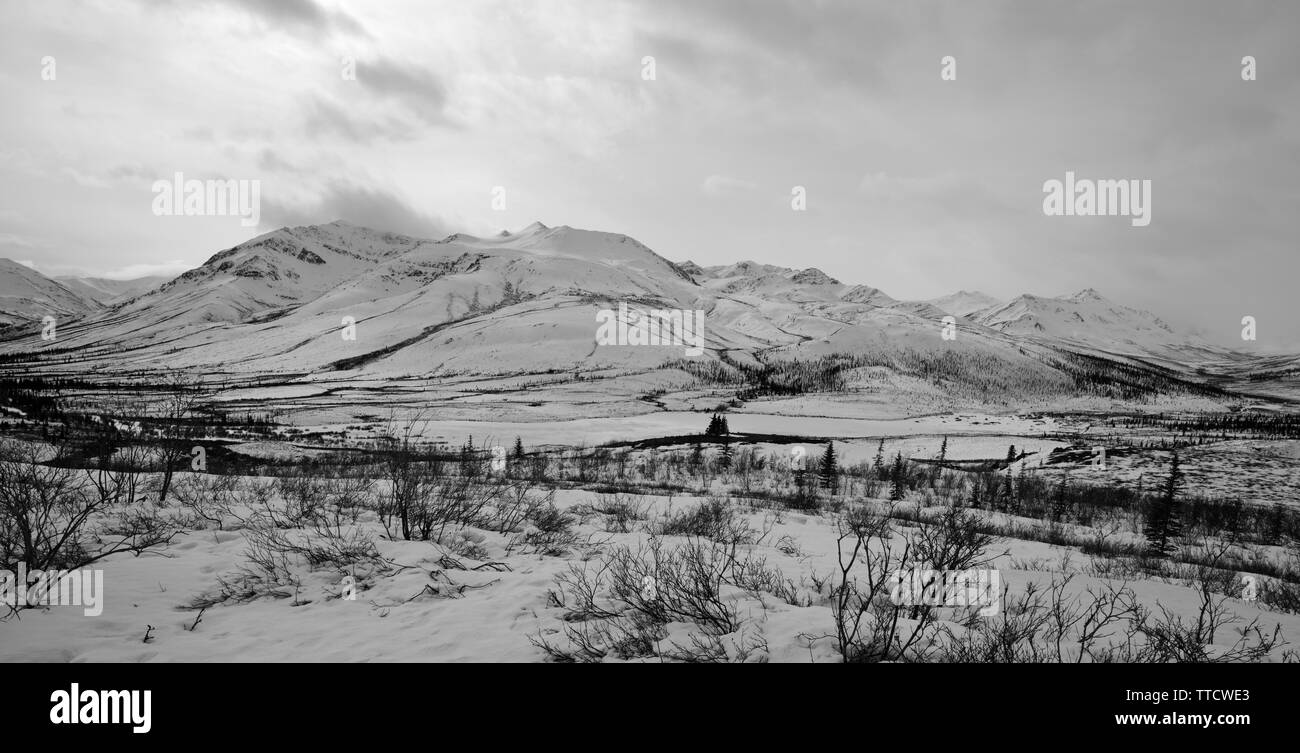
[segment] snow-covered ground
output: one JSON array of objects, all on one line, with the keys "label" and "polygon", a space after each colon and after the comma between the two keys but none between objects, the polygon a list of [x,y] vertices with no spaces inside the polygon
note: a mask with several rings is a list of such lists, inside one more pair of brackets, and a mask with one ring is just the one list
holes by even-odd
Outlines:
[{"label": "snow-covered ground", "polygon": [[[353,601],[343,598],[340,572],[295,566],[302,585],[287,597],[215,605],[202,612],[180,608],[215,588],[217,577],[239,568],[248,542],[241,530],[198,530],[181,537],[157,555],[116,555],[97,565],[104,570],[105,606],[101,616],[89,617],[73,606],[26,610],[0,623],[0,661],[239,661],[243,662],[350,661],[540,661],[546,657],[529,636],[559,640],[567,623],[547,593],[569,568],[598,564],[603,553],[624,544],[634,548],[646,542],[645,532],[611,533],[605,517],[587,512],[576,529],[578,545],[558,557],[509,547],[513,535],[472,528],[456,536],[480,547],[474,556],[453,555],[468,568],[495,563],[480,570],[449,568],[442,558],[450,548],[429,542],[384,540],[372,512],[362,516],[360,526],[376,538],[381,556],[403,569],[369,580]],[[725,586],[722,598],[735,606],[749,636],[766,645],[749,659],[788,662],[838,661],[832,640],[823,636],[834,633],[832,608],[824,593],[819,595],[810,581],[837,573],[835,516],[740,507],[740,517],[763,536],[760,543],[741,546],[741,557],[764,558],[812,602],[807,607]],[[1054,575],[1075,574],[1067,593],[1077,596],[1103,583],[1078,549],[1001,538],[993,549],[1010,549],[992,563],[1014,596],[1030,583],[1047,584]],[[1191,616],[1197,607],[1197,592],[1183,584],[1139,579],[1128,582],[1143,604]],[[1247,620],[1259,617],[1269,630],[1276,623],[1291,642],[1300,641],[1300,615],[1270,612],[1242,599],[1228,599],[1229,610]],[[648,519],[688,508],[704,500],[682,496],[638,498]],[[558,508],[574,512],[601,501],[589,491],[566,490],[555,496]],[[688,542],[684,537],[665,536],[668,546]],[[1220,643],[1231,643],[1231,630],[1220,630]],[[689,633],[688,626],[678,625],[675,634]]]}]

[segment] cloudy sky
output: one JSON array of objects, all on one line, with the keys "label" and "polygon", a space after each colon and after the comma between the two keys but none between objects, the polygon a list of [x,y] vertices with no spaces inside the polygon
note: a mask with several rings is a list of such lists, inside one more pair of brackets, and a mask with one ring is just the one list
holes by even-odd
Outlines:
[{"label": "cloudy sky", "polygon": [[[0,254],[54,273],[136,274],[177,272],[275,226],[343,220],[423,236],[519,229],[533,221],[630,234],[670,259],[716,265],[746,259],[789,266],[816,266],[842,281],[875,285],[897,298],[920,299],[973,288],[1007,299],[1024,292],[1060,296],[1087,287],[1239,347],[1242,315],[1259,319],[1259,348],[1299,348],[1300,211],[1300,4],[1289,2],[820,2],[816,0],[686,0],[557,2],[430,0],[341,3],[330,0],[21,1],[8,3],[0,35]],[[1151,224],[1139,229],[1122,217],[1046,217],[1042,183],[1069,170],[1081,177],[1152,180]],[[154,217],[152,183],[180,171],[188,178],[261,180],[261,227],[242,227],[237,217]],[[806,189],[807,211],[791,210],[792,187]],[[944,56],[956,59],[956,81],[940,80]],[[1257,81],[1242,81],[1242,59],[1257,60]],[[505,211],[492,208],[495,187],[505,188]],[[343,76],[343,57],[355,59],[355,81]],[[646,56],[654,57],[654,80],[644,77]]]}]

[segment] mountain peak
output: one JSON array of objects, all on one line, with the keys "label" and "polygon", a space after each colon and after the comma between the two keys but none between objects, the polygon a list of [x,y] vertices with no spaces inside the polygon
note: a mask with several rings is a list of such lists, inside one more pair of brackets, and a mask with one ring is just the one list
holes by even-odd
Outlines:
[{"label": "mountain peak", "polygon": [[967,290],[963,289],[951,294],[937,298],[931,299],[926,302],[946,312],[960,316],[968,316],[980,311],[1004,305],[1003,301],[978,290]]},{"label": "mountain peak", "polygon": [[1099,301],[1105,301],[1106,299],[1094,289],[1089,287],[1067,297],[1066,300],[1074,302]]},{"label": "mountain peak", "polygon": [[35,271],[32,267],[21,263],[7,257],[0,257],[0,267],[13,269],[26,270],[30,272]]},{"label": "mountain peak", "polygon": [[792,281],[800,284],[817,285],[839,285],[839,281],[831,277],[819,269],[811,266],[796,273],[791,277]]},{"label": "mountain peak", "polygon": [[550,229],[546,225],[539,221],[535,221],[519,231],[520,235],[546,231]]}]

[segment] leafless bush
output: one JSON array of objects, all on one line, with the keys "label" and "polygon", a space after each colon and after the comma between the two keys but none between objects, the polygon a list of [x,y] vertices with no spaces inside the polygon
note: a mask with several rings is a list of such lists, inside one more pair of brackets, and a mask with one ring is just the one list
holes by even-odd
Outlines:
[{"label": "leafless bush", "polygon": [[517,532],[526,521],[537,515],[540,509],[548,506],[552,506],[555,494],[553,489],[543,495],[539,493],[536,483],[529,479],[521,479],[508,484],[495,497],[495,503],[485,522],[486,527],[501,534]]},{"label": "leafless bush", "polygon": [[118,552],[139,553],[165,545],[182,532],[179,521],[140,495],[139,473],[133,470],[118,470],[102,466],[83,471],[59,466],[61,452],[48,459],[36,446],[0,442],[0,562],[9,569],[21,562],[31,569],[76,569]]},{"label": "leafless bush", "polygon": [[[1147,641],[1139,653],[1139,660],[1159,662],[1200,663],[1226,663],[1260,661],[1286,642],[1281,636],[1279,624],[1270,633],[1263,627],[1258,617],[1235,629],[1236,638],[1224,647],[1215,644],[1219,636],[1227,627],[1244,622],[1243,618],[1228,611],[1229,597],[1218,593],[1228,590],[1224,585],[1220,563],[1230,550],[1231,542],[1226,540],[1199,544],[1204,554],[1193,582],[1200,600],[1195,617],[1187,618],[1159,604],[1160,615],[1143,608],[1137,629]],[[1231,580],[1235,580],[1235,574],[1229,573]]]},{"label": "leafless bush", "polygon": [[[269,596],[281,599],[297,592],[302,583],[296,571],[303,566],[311,570],[330,570],[362,579],[389,570],[388,563],[381,557],[372,536],[356,521],[371,493],[372,483],[368,478],[341,478],[296,479],[289,483],[270,484],[255,482],[237,484],[214,500],[197,491],[208,514],[222,521],[232,518],[243,531],[247,544],[242,561],[235,572],[219,576],[216,591],[196,598],[195,606],[231,601],[240,602]],[[177,491],[184,499],[191,495],[183,481]],[[282,501],[272,497],[276,490],[285,495]]]},{"label": "leafless bush", "polygon": [[1227,611],[1225,598],[1217,598],[1206,587],[1200,590],[1201,601],[1197,614],[1190,619],[1161,605],[1157,614],[1140,603],[1129,586],[1107,583],[1076,596],[1068,597],[1068,586],[1073,576],[1055,578],[1045,588],[1031,582],[1019,595],[1004,590],[1002,612],[994,618],[970,619],[958,628],[946,627],[940,660],[965,663],[1129,663],[1208,662],[1223,663],[1260,661],[1284,644],[1278,625],[1270,634],[1256,619],[1237,629],[1233,642],[1222,647],[1215,642],[1226,627],[1242,620]]},{"label": "leafless bush", "polygon": [[1260,604],[1272,610],[1296,614],[1300,612],[1300,583],[1274,579],[1260,579],[1257,597]]},{"label": "leafless bush", "polygon": [[797,542],[788,534],[780,537],[777,542],[776,547],[779,551],[788,556],[799,558],[804,556],[802,551]]},{"label": "leafless bush", "polygon": [[[897,509],[892,505],[880,512],[864,505],[850,510],[841,521],[837,547],[840,579],[832,595],[837,647],[845,662],[925,661],[935,649],[940,630],[940,606],[901,603],[891,598],[893,573],[915,569],[938,570],[965,570],[988,562],[985,550],[992,538],[978,532],[964,512],[951,508],[935,522],[923,522],[911,532],[896,531],[892,519]],[[954,614],[952,618],[961,621],[970,617]]]},{"label": "leafless bush", "polygon": [[747,521],[736,513],[735,508],[726,501],[717,497],[710,497],[702,504],[676,514],[668,513],[654,528],[653,533],[662,536],[667,535],[704,538],[716,542],[729,545],[752,544],[758,540],[759,535]]},{"label": "leafless bush", "polygon": [[525,530],[511,540],[508,549],[522,548],[523,550],[549,556],[562,556],[570,552],[578,539],[574,528],[575,519],[570,513],[557,509],[552,501],[534,510]]},{"label": "leafless bush", "polygon": [[191,513],[197,521],[201,521],[200,527],[214,527],[221,531],[231,518],[230,508],[233,503],[233,494],[239,477],[229,476],[192,474],[183,477],[173,486],[173,495],[183,508]]},{"label": "leafless bush", "polygon": [[631,533],[637,522],[646,520],[647,515],[646,511],[647,505],[635,495],[618,492],[597,494],[597,502],[589,506],[592,512],[603,515],[605,530],[612,533]]},{"label": "leafless bush", "polygon": [[1067,597],[1072,574],[1054,578],[1045,588],[1035,583],[1028,584],[1023,592],[1013,596],[1006,587],[1002,594],[1002,608],[997,616],[973,617],[959,627],[945,626],[941,661],[963,663],[1031,663],[1130,662],[1135,658],[1135,628],[1142,615],[1133,591],[1125,585],[1106,584],[1075,597]]},{"label": "leafless bush", "polygon": [[[556,578],[558,589],[551,592],[551,603],[565,610],[564,644],[554,643],[543,634],[531,639],[554,659],[564,661],[599,661],[609,656],[626,659],[652,656],[681,661],[730,661],[752,658],[762,643],[737,634],[743,624],[734,601],[724,595],[733,561],[731,549],[718,543],[696,540],[669,549],[657,536],[635,549],[622,545],[596,564],[571,564],[569,570]],[[671,626],[680,622],[688,626],[684,642],[671,639]]]},{"label": "leafless bush", "polygon": [[822,595],[817,587],[809,588],[802,578],[800,585],[785,576],[778,568],[767,565],[766,558],[751,555],[741,558],[734,558],[726,578],[728,582],[743,590],[755,598],[761,600],[763,594],[768,594],[788,604],[799,607],[807,607],[813,605]]}]

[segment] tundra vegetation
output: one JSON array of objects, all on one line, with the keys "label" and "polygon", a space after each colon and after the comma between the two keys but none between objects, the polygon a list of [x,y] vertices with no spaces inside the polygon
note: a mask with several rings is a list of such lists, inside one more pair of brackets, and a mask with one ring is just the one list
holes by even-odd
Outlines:
[{"label": "tundra vegetation", "polygon": [[[107,395],[71,378],[17,378],[0,381],[0,397],[11,415],[0,450],[0,569],[68,569],[138,557],[181,559],[179,540],[239,541],[239,560],[174,605],[196,613],[188,632],[200,632],[205,610],[238,610],[254,602],[299,607],[359,599],[379,616],[427,602],[468,610],[489,591],[518,588],[519,606],[533,616],[511,629],[534,658],[561,661],[657,660],[723,662],[809,659],[854,662],[1295,661],[1300,609],[1300,506],[1241,502],[1192,472],[1189,456],[1216,440],[1294,441],[1298,424],[1288,415],[1148,413],[1108,416],[1088,439],[1043,455],[1019,443],[977,461],[957,460],[945,436],[923,458],[876,439],[857,461],[840,440],[743,434],[724,404],[701,414],[698,434],[591,446],[529,446],[521,437],[429,443],[430,418],[416,411],[375,418],[369,439],[310,436],[279,424],[272,413],[233,414],[203,399],[201,386],[174,374]],[[854,371],[876,367],[877,356],[836,356],[802,363],[682,361],[702,385],[732,385],[752,397],[836,392]],[[1005,575],[995,615],[964,605],[900,602],[890,589],[896,572],[996,569]],[[986,397],[1014,377],[960,356],[898,352],[888,364]],[[1130,379],[1080,355],[1054,365],[1074,377],[1069,383],[1041,382],[1042,390],[1095,390],[1117,395],[1196,388],[1143,373]],[[1095,443],[1108,445],[1107,463],[1140,457],[1155,471],[1135,484],[1096,470]],[[167,640],[166,632],[140,626],[152,647]],[[20,621],[27,605],[13,605],[0,621]],[[548,586],[533,585],[537,568],[548,574]],[[1144,598],[1154,583],[1170,598]],[[270,454],[245,451],[251,445],[279,448]]]}]

